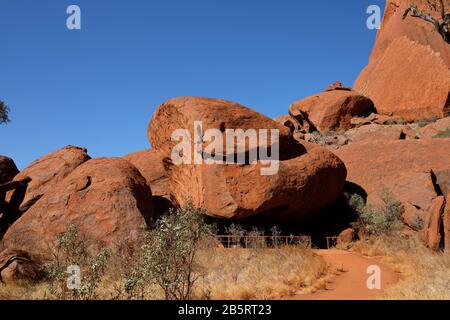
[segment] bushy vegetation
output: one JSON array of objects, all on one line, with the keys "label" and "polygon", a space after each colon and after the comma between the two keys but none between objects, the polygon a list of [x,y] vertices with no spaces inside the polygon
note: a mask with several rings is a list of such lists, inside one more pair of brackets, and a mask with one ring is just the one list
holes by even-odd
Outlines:
[{"label": "bushy vegetation", "polygon": [[201,274],[196,267],[195,262],[200,249],[211,242],[214,230],[212,226],[205,223],[204,219],[205,213],[191,204],[185,209],[171,210],[158,221],[155,229],[147,231],[144,243],[140,249],[137,264],[126,277],[125,284],[125,291],[130,298],[142,298],[147,287],[152,284],[156,284],[164,293],[165,300],[179,300],[192,299],[195,290],[195,286]]},{"label": "bushy vegetation", "polygon": [[379,194],[380,202],[377,206],[366,204],[363,198],[358,195],[352,195],[349,201],[349,205],[356,211],[359,217],[358,221],[352,225],[364,235],[382,235],[395,233],[400,230],[403,225],[401,218],[404,209],[401,202],[397,201],[390,191],[387,189],[383,189]]},{"label": "bushy vegetation", "polygon": [[[97,254],[93,254],[88,251],[85,241],[79,235],[77,225],[71,225],[68,231],[60,235],[58,239],[58,244],[53,253],[53,257],[52,261],[44,265],[44,272],[49,286],[49,294],[58,299],[91,300],[98,298],[97,291],[105,274],[110,256],[110,252],[104,248],[100,249]],[[74,270],[74,267],[79,269],[80,273],[78,288],[69,289],[68,282],[71,278],[70,270]],[[77,278],[72,278],[75,282]]]},{"label": "bushy vegetation", "polygon": [[2,101],[0,101],[0,124],[7,123],[10,121],[8,115],[8,114],[10,110],[8,106]]},{"label": "bushy vegetation", "polygon": [[[131,250],[124,250],[110,255],[108,251],[103,249],[94,254],[86,246],[85,242],[74,225],[60,236],[53,258],[45,267],[46,278],[40,283],[17,283],[0,286],[0,299],[173,299],[257,299],[280,298],[287,295],[304,293],[324,288],[330,271],[324,260],[303,246],[281,246],[268,249],[256,244],[246,249],[238,247],[226,249],[219,245],[214,235],[215,227],[206,223],[204,219],[204,212],[190,205],[186,208],[173,210],[159,220],[152,230],[145,229],[139,245]],[[79,265],[81,270],[80,288],[71,290],[67,287],[69,276],[67,267],[72,265]],[[248,232],[238,225],[232,225],[227,229],[230,234],[245,236],[255,234],[255,242],[262,234],[261,230],[253,229]],[[280,231],[275,226],[271,232],[273,237],[277,237]]]}]

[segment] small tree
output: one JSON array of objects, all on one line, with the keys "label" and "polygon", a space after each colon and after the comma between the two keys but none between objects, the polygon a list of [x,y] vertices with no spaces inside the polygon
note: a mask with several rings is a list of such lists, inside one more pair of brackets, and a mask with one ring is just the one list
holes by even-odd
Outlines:
[{"label": "small tree", "polygon": [[7,123],[10,121],[8,115],[8,114],[10,110],[8,106],[2,101],[0,101],[0,124]]},{"label": "small tree", "polygon": [[[44,266],[44,271],[51,285],[50,290],[57,298],[66,299],[68,298],[76,300],[92,300],[97,298],[97,290],[106,272],[107,266],[110,256],[110,252],[105,248],[101,248],[97,254],[91,254],[87,249],[85,240],[80,236],[77,225],[71,225],[68,230],[59,236],[57,245],[53,253],[53,259]],[[68,270],[69,266],[76,266],[80,268],[80,284],[79,288],[71,290],[67,288]]]},{"label": "small tree", "polygon": [[143,298],[144,287],[153,282],[162,289],[166,300],[187,300],[192,298],[196,281],[200,278],[200,274],[195,268],[195,259],[203,243],[213,235],[214,228],[204,222],[205,212],[190,204],[184,209],[171,210],[156,223],[155,229],[147,232],[145,241],[141,248],[140,257],[141,261],[132,269],[125,282],[125,290],[130,298],[139,296]]}]

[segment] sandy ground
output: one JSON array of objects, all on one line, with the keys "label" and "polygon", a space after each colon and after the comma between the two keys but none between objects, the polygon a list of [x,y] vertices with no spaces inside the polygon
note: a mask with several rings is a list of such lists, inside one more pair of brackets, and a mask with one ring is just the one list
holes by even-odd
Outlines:
[{"label": "sandy ground", "polygon": [[[310,294],[285,297],[288,300],[374,300],[381,295],[387,287],[398,281],[399,277],[393,270],[378,261],[367,258],[355,253],[334,249],[328,250],[319,250],[315,252],[324,258],[329,265],[337,271],[337,275],[333,278],[327,284],[326,290],[321,290]],[[368,267],[374,265],[380,267],[381,273],[381,289],[370,290],[367,285],[367,281],[370,276],[367,272]]]}]

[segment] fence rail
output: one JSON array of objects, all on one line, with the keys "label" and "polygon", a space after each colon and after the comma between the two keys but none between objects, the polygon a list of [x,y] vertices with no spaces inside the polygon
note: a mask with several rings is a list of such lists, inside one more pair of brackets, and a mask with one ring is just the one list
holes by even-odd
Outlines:
[{"label": "fence rail", "polygon": [[335,246],[336,246],[338,237],[336,236],[332,236],[334,237],[326,237],[327,245],[327,249],[329,249]]},{"label": "fence rail", "polygon": [[219,243],[225,248],[276,248],[286,246],[298,246],[306,248],[311,248],[312,244],[311,237],[307,236],[240,236],[224,235],[220,235],[216,237]]}]

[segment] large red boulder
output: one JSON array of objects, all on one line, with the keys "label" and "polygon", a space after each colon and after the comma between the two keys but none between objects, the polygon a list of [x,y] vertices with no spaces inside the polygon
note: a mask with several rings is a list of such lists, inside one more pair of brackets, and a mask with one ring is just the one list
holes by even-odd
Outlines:
[{"label": "large red boulder", "polygon": [[348,171],[348,180],[360,186],[367,192],[369,202],[378,202],[380,193],[384,188],[388,188],[398,200],[404,203],[409,203],[425,211],[429,209],[433,200],[438,196],[434,172],[448,169],[450,156],[450,139],[429,139],[425,140],[371,141],[356,142],[334,151],[344,162]]},{"label": "large red boulder", "polygon": [[[179,141],[171,139],[172,134],[179,129],[188,130],[191,138],[193,139],[196,133],[194,130],[194,122],[201,121],[203,133],[209,129],[219,130],[224,133],[229,129],[241,129],[245,131],[249,129],[260,130],[260,129],[275,130],[279,130],[280,149],[285,150],[294,147],[296,143],[289,128],[251,109],[236,103],[218,99],[195,97],[181,97],[171,99],[163,103],[156,111],[148,126],[148,137],[153,148],[164,156],[169,156],[176,145],[178,145]],[[245,149],[248,151],[248,144]]]},{"label": "large red boulder", "polygon": [[332,85],[323,92],[303,99],[293,103],[289,108],[289,113],[294,117],[304,117],[313,127],[322,132],[328,130],[351,129],[351,118],[359,116],[366,116],[374,111],[374,103],[368,98],[358,94],[358,93],[340,85]]},{"label": "large red boulder", "polygon": [[127,161],[119,158],[89,160],[77,168],[65,178],[54,186],[18,220],[10,227],[4,237],[3,242],[7,248],[25,250],[32,253],[44,253],[55,246],[59,235],[70,230],[73,225],[77,227],[80,237],[84,238],[89,248],[96,249],[101,244],[114,250],[119,250],[123,244],[132,244],[138,237],[144,225],[152,223],[153,211],[151,192],[145,180],[136,168]]},{"label": "large red boulder", "polygon": [[74,170],[79,166],[90,159],[85,148],[83,148],[72,146],[68,146],[48,154],[36,160],[21,172],[15,176],[14,181],[19,181],[29,176],[32,180],[29,184],[23,201],[20,207],[22,213],[26,211],[45,194]]},{"label": "large red boulder", "polygon": [[[435,116],[442,117],[450,114],[450,47],[436,30],[432,24],[420,19],[409,16],[405,19],[402,18],[408,5],[412,5],[409,1],[387,0],[386,10],[379,33],[367,67],[361,73],[355,83],[354,88],[357,92],[372,99],[379,113],[392,114],[400,116],[409,121],[428,118]],[[440,15],[439,0],[418,0],[413,3],[418,9],[431,15],[437,19]],[[450,2],[445,0],[446,8],[450,8]]]},{"label": "large red boulder", "polygon": [[4,156],[0,156],[0,185],[8,182],[12,180],[19,172],[14,162],[11,158]]},{"label": "large red boulder", "polygon": [[[184,206],[191,200],[195,206],[204,208],[211,216],[230,219],[241,219],[268,215],[272,221],[300,221],[333,204],[340,195],[345,181],[346,173],[345,166],[334,154],[322,147],[304,142],[299,144],[292,137],[288,128],[252,110],[237,104],[221,100],[184,97],[167,101],[159,107],[150,122],[148,132],[152,147],[162,154],[169,179],[172,197],[179,205]],[[262,175],[263,163],[251,164],[174,164],[170,157],[175,143],[171,140],[172,131],[183,127],[191,131],[195,121],[202,121],[204,128],[220,129],[280,129],[281,145],[279,168],[275,175]]]},{"label": "large red boulder", "polygon": [[162,158],[160,154],[154,150],[143,150],[133,153],[129,154],[123,157],[126,160],[133,164],[137,168],[147,181],[147,182],[151,189],[153,196],[167,197],[170,195],[170,191],[169,180],[166,173],[163,165]]}]

